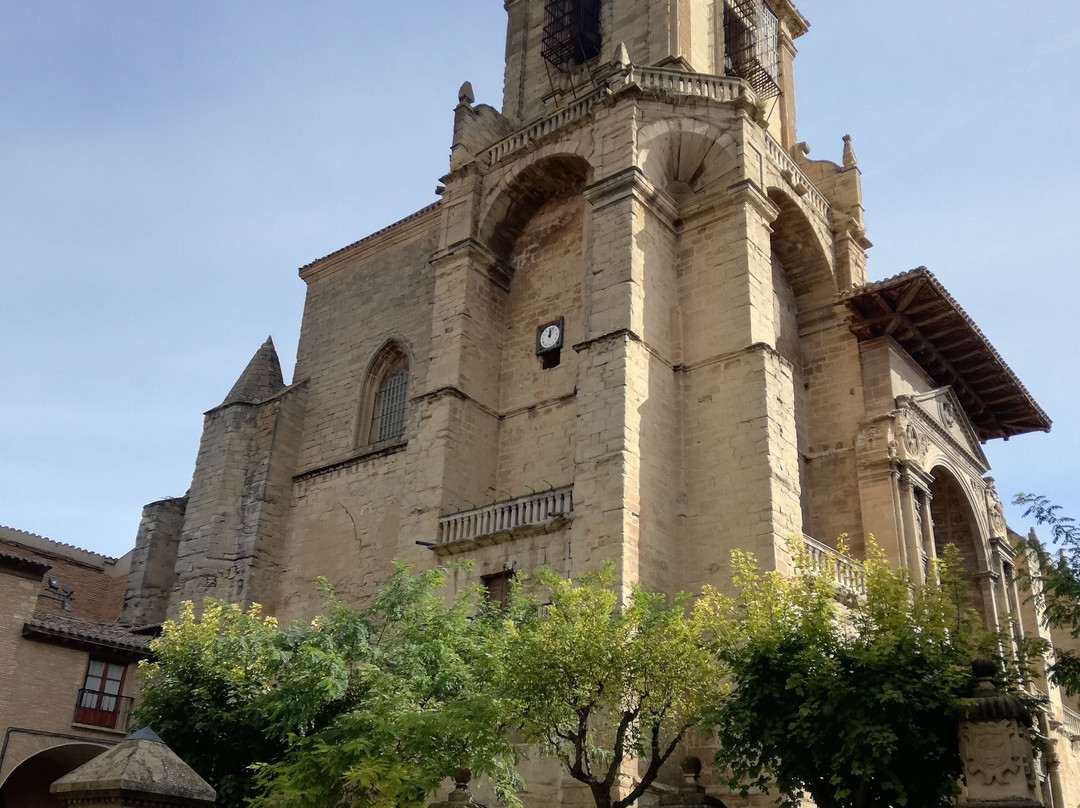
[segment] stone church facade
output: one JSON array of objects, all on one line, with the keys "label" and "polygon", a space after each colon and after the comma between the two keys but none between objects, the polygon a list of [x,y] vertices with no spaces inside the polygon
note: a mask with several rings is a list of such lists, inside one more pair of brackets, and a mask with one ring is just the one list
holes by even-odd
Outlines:
[{"label": "stone church facade", "polygon": [[1049,419],[960,306],[925,267],[868,283],[860,173],[850,138],[836,144],[837,161],[813,160],[795,134],[794,43],[809,24],[788,0],[509,0],[503,108],[476,103],[468,83],[460,90],[441,201],[300,269],[307,290],[294,379],[286,385],[271,341],[262,346],[221,404],[208,412],[189,493],[145,506],[129,575],[124,618],[133,623],[157,623],[184,600],[208,596],[257,603],[284,619],[309,617],[317,606],[316,576],[326,575],[349,600],[366,597],[398,558],[424,567],[458,556],[475,562],[457,583],[484,581],[494,593],[511,573],[547,565],[570,575],[613,560],[623,583],[671,591],[726,584],[731,549],[751,549],[766,568],[791,569],[790,538],[803,537],[815,556],[829,555],[843,532],[857,558],[871,533],[893,562],[923,577],[926,562],[950,542],[959,548],[974,605],[991,626],[1008,612],[1036,631],[1014,583],[1010,540],[981,443],[1050,428]]}]

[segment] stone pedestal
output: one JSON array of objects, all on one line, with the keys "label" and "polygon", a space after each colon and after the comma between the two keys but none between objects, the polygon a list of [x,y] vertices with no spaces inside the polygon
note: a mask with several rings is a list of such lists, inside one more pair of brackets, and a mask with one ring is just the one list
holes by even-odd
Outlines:
[{"label": "stone pedestal", "polygon": [[705,788],[701,786],[699,780],[702,767],[702,761],[696,757],[689,757],[684,760],[682,767],[683,781],[674,793],[663,796],[660,800],[660,807],[665,808],[726,808],[725,804],[717,798],[707,795]]},{"label": "stone pedestal", "polygon": [[1016,697],[999,694],[992,682],[996,665],[986,660],[975,660],[973,670],[979,681],[975,693],[975,703],[959,710],[959,741],[966,785],[964,798],[958,805],[964,808],[1034,808],[1041,806],[1035,760],[1030,738],[1032,716]]},{"label": "stone pedestal", "polygon": [[142,729],[128,736],[124,741],[54,782],[50,789],[63,806],[94,806],[102,808],[207,808],[215,803],[216,791],[175,754],[152,730]]},{"label": "stone pedestal", "polygon": [[475,801],[468,787],[471,777],[471,771],[466,768],[457,768],[452,775],[455,782],[455,789],[448,794],[446,800],[431,803],[428,808],[485,808],[487,807]]}]

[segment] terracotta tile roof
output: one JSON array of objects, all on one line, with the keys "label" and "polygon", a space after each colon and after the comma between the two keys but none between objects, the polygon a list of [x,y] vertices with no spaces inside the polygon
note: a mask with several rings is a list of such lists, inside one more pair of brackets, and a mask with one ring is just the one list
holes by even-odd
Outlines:
[{"label": "terracotta tile roof", "polygon": [[146,627],[125,625],[113,622],[101,622],[37,611],[23,627],[23,636],[64,644],[98,648],[124,652],[141,657],[148,656],[151,637],[141,633]]},{"label": "terracotta tile roof", "polygon": [[87,558],[95,559],[100,563],[115,563],[117,559],[67,543],[56,541],[43,536],[3,525],[0,525],[0,541],[5,541],[21,545],[44,552],[49,552],[76,560]]},{"label": "terracotta tile roof", "polygon": [[17,573],[24,573],[30,576],[34,576],[39,577],[51,568],[49,564],[41,561],[10,553],[0,550],[0,568],[8,569]]},{"label": "terracotta tile roof", "polygon": [[1051,421],[978,327],[928,269],[919,267],[890,278],[860,286],[839,295],[852,315],[850,327],[859,339],[892,338],[941,386],[952,386],[982,440],[1050,429]]}]

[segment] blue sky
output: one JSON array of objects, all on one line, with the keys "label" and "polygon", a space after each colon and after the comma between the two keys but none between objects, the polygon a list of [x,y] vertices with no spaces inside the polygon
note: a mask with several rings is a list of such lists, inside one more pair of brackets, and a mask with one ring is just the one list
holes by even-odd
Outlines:
[{"label": "blue sky", "polygon": [[[5,279],[0,335],[5,388],[0,400],[0,523],[116,555],[132,546],[142,504],[187,490],[204,411],[218,404],[259,344],[272,333],[290,378],[304,299],[296,268],[430,203],[448,159],[452,113],[461,81],[472,80],[479,103],[500,104],[505,11],[497,0],[419,0],[409,3],[328,0],[306,4],[269,0],[186,0],[182,3],[55,0],[0,0],[0,271]],[[1076,403],[1080,340],[1073,332],[1080,233],[1074,187],[1080,179],[1080,152],[1074,144],[1079,115],[1080,26],[1071,3],[1049,0],[1031,14],[999,1],[869,3],[850,0],[805,0],[798,4],[813,26],[797,43],[799,133],[815,159],[840,159],[843,134],[851,133],[863,175],[872,280],[926,264],[968,311],[1055,422],[1054,432],[992,442],[987,449],[1003,497],[1021,490],[1044,492],[1079,516],[1080,419]],[[1012,509],[1013,527],[1029,525]]]}]

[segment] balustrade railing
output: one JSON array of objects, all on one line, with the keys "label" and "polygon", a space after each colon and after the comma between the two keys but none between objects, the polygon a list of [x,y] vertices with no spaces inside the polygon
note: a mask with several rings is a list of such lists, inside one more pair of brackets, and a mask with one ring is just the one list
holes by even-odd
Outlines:
[{"label": "balustrade railing", "polygon": [[859,595],[865,595],[865,579],[862,565],[823,543],[805,534],[802,537],[802,548],[805,552],[805,558],[811,572],[816,575],[820,575],[831,581],[834,585]]},{"label": "balustrade railing", "polygon": [[[602,98],[624,89],[635,86],[648,91],[727,102],[745,98],[754,103],[757,97],[746,83],[739,78],[685,72],[671,69],[635,66],[631,64],[602,79],[599,88],[554,113],[495,143],[486,150],[485,158],[488,165],[493,165],[507,156],[587,115]],[[829,216],[830,205],[780,143],[766,133],[766,150],[769,159],[812,209],[827,220]]]},{"label": "balustrade railing", "polygon": [[1062,710],[1062,724],[1067,733],[1071,736],[1080,737],[1080,714],[1063,705]]},{"label": "balustrade railing", "polygon": [[811,207],[823,217],[828,220],[830,206],[827,200],[816,188],[790,155],[785,150],[782,145],[766,133],[766,147],[769,158],[776,165],[780,172],[805,199]]},{"label": "balustrade railing", "polygon": [[442,544],[467,540],[510,531],[523,527],[544,525],[554,519],[569,517],[573,512],[573,486],[569,485],[498,502],[485,506],[457,512],[439,518],[437,543]]},{"label": "balustrade railing", "polygon": [[486,160],[489,165],[568,124],[585,116],[600,99],[624,88],[635,86],[652,91],[724,101],[732,101],[744,96],[754,99],[753,93],[743,81],[735,78],[693,73],[661,68],[644,68],[630,65],[604,79],[599,88],[547,117],[493,144],[486,152]]},{"label": "balustrade railing", "polygon": [[615,75],[609,83],[613,90],[623,86],[637,85],[643,89],[693,97],[701,97],[721,101],[733,101],[746,96],[752,101],[756,100],[752,91],[742,80],[730,77],[692,73],[669,69],[632,66]]}]

